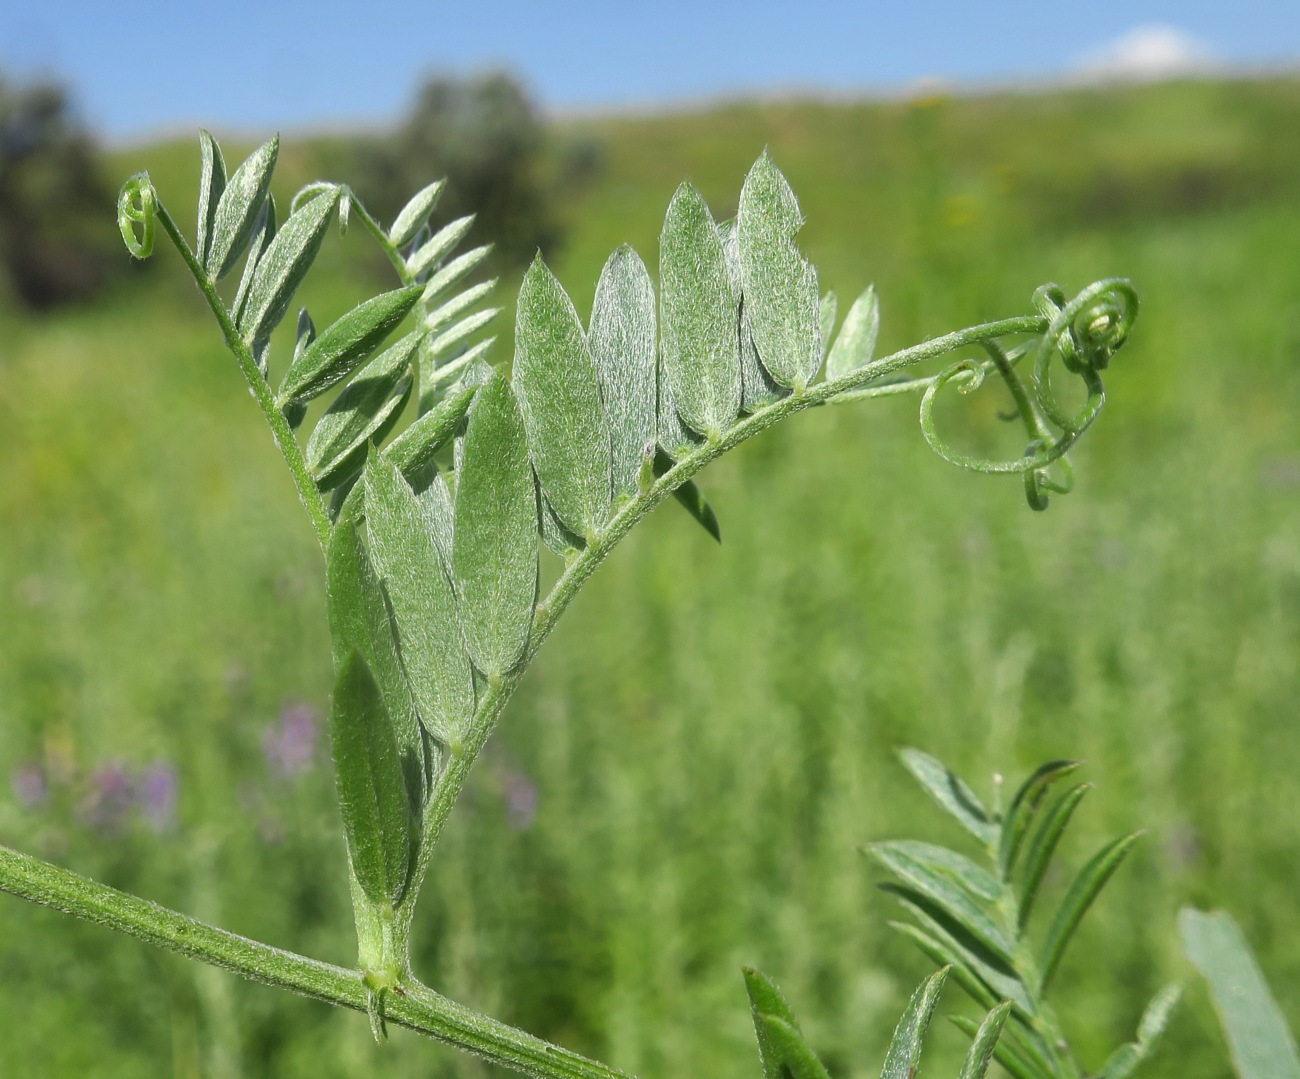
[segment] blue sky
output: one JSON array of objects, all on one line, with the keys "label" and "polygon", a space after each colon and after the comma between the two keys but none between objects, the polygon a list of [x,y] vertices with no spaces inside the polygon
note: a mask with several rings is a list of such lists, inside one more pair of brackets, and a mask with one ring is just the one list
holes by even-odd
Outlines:
[{"label": "blue sky", "polygon": [[201,4],[95,0],[19,0],[0,6],[0,70],[22,78],[54,74],[70,84],[90,124],[116,141],[197,126],[254,132],[385,122],[401,114],[423,74],[436,70],[469,71],[502,65],[520,74],[544,108],[558,110],[652,107],[724,95],[802,90],[845,93],[899,90],[925,78],[972,82],[1054,77],[1106,58],[1106,50],[1135,30],[1147,27],[1146,52],[1185,53],[1231,66],[1300,64],[1299,0],[1180,0],[1094,0],[1086,6],[1038,0],[987,0],[981,3],[936,2],[665,0],[656,3],[480,0],[375,3],[366,8],[329,0],[309,4],[240,0]]}]

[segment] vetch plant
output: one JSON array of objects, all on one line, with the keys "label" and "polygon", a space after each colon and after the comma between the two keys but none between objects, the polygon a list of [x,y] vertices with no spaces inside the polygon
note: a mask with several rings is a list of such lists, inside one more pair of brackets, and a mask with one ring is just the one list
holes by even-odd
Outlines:
[{"label": "vetch plant", "polygon": [[[205,132],[195,241],[187,240],[146,174],[132,177],[121,190],[118,224],[133,255],[149,257],[161,232],[180,255],[218,323],[290,471],[324,556],[336,678],[329,722],[358,939],[358,968],[346,970],[249,940],[0,847],[0,888],[268,984],[367,1012],[377,1039],[395,1022],[528,1074],[555,1079],[617,1075],[611,1069],[456,1004],[421,984],[410,968],[409,933],[429,860],[467,776],[525,671],[576,593],[624,536],[670,495],[716,538],[719,521],[693,479],[710,462],[779,421],[804,409],[918,392],[923,435],[943,457],[972,471],[1019,474],[1034,510],[1071,486],[1067,453],[1103,409],[1102,374],[1133,326],[1138,300],[1128,281],[1102,280],[1071,298],[1051,284],[1033,293],[1030,313],[957,331],[880,358],[874,356],[880,310],[873,288],[861,294],[836,332],[837,303],[793,241],[803,222],[793,191],[768,155],[761,155],[744,182],[736,220],[718,224],[698,190],[684,183],[671,200],[661,234],[657,289],[641,256],[626,246],[609,256],[586,324],[540,256],[519,289],[511,374],[487,363],[494,338],[478,339],[497,312],[483,305],[495,283],[466,284],[487,248],[455,254],[473,221],[462,217],[433,232],[427,223],[444,185],[421,189],[386,228],[345,185],[311,183],[282,211],[268,192],[279,146],[273,138],[230,173],[215,141]],[[392,264],[396,284],[318,329],[305,309],[299,312],[292,355],[273,355],[272,341],[334,222],[365,230]],[[970,394],[992,374],[1006,386],[1025,449],[1007,460],[977,457],[955,450],[937,431],[934,403],[947,386]],[[746,978],[767,1079],[821,1079],[822,1070],[775,984],[753,971]],[[970,990],[968,957],[949,948],[943,970],[918,989],[895,1035],[883,1075],[910,1076],[947,970]],[[978,1000],[988,1008],[961,1075],[979,1079],[1004,1027],[1019,1031],[1042,1003],[999,982]],[[540,559],[557,556],[555,584],[541,596]],[[1065,405],[1059,382],[1078,379],[1080,405]],[[917,374],[920,364],[966,352],[936,374]],[[337,389],[327,408],[307,423],[315,403]]]}]

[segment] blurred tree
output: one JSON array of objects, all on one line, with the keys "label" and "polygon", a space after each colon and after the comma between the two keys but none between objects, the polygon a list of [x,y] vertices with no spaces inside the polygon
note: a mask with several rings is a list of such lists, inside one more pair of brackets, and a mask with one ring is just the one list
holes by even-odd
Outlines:
[{"label": "blurred tree", "polygon": [[17,87],[0,77],[0,264],[10,292],[29,308],[42,309],[86,297],[105,284],[115,270],[126,271],[129,261],[120,257],[113,222],[113,193],[103,180],[93,139],[74,113],[65,90],[49,82]]},{"label": "blurred tree", "polygon": [[502,72],[462,79],[440,76],[429,79],[421,88],[411,112],[392,135],[360,148],[359,190],[369,207],[389,220],[414,192],[436,177],[444,176],[449,180],[434,217],[435,225],[472,212],[480,216],[475,235],[495,244],[499,260],[512,264],[527,262],[538,248],[551,248],[561,233],[554,206],[556,189],[567,182],[588,179],[599,167],[599,147],[586,146],[566,148],[558,155],[549,152],[546,130],[538,110],[517,80]]}]

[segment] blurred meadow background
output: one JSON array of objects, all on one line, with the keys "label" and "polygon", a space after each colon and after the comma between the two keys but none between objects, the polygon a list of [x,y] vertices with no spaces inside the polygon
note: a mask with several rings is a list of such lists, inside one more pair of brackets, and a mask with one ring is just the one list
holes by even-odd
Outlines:
[{"label": "blurred meadow background", "polygon": [[[913,744],[941,757],[986,794],[1051,756],[1081,757],[1095,786],[1066,852],[1076,866],[1109,836],[1142,827],[1148,834],[1088,920],[1061,974],[1055,997],[1084,1059],[1098,1066],[1161,984],[1190,974],[1177,949],[1174,914],[1185,902],[1228,907],[1242,922],[1289,1017],[1300,1020],[1300,918],[1295,901],[1300,835],[1300,435],[1300,77],[1277,75],[854,101],[785,98],[668,111],[541,118],[508,79],[451,85],[450,94],[494,95],[508,138],[484,149],[431,98],[381,136],[286,134],[275,189],[280,199],[317,176],[351,181],[384,212],[444,167],[501,248],[497,362],[509,363],[514,288],[538,245],[586,317],[603,260],[627,241],[655,268],[661,215],[681,178],[694,179],[720,220],[734,214],[745,170],[765,145],[792,182],[808,221],[800,240],[842,307],[873,281],[882,297],[881,354],[964,325],[1027,312],[1034,287],[1057,280],[1070,295],[1101,276],[1131,276],[1144,306],[1107,380],[1110,404],[1075,456],[1079,488],[1038,515],[1024,507],[1019,482],[961,473],[932,455],[919,435],[914,399],[896,398],[809,412],[747,444],[701,476],[724,530],[720,548],[673,505],[657,511],[598,573],[545,648],[485,753],[434,859],[417,920],[417,972],[447,995],[642,1076],[754,1077],[758,1066],[739,967],[752,963],[778,979],[836,1079],[875,1074],[897,1015],[928,965],[885,925],[898,912],[858,847],[875,838],[959,839],[896,762],[894,748]],[[95,150],[105,196],[71,250],[111,251],[91,296],[32,308],[11,276],[0,305],[0,841],[274,944],[350,965],[354,947],[324,720],[331,680],[320,555],[274,447],[201,300],[169,248],[134,269],[116,244],[112,192],[128,173],[145,168],[187,228],[197,192],[198,141],[189,135]],[[480,1076],[487,1068],[400,1031],[377,1049],[364,1019],[233,978],[0,895],[0,1075],[121,1077]],[[322,325],[387,280],[362,229],[332,238],[301,298]],[[1204,991],[1192,988],[1147,1076],[1216,1079],[1229,1071]],[[958,443],[991,447],[996,405],[972,398],[944,415]],[[936,1024],[929,1075],[954,1071],[963,1037]],[[425,139],[429,176],[374,166]],[[8,259],[34,212],[8,218]],[[231,167],[256,140],[224,140]],[[45,209],[50,236],[73,217]]]}]

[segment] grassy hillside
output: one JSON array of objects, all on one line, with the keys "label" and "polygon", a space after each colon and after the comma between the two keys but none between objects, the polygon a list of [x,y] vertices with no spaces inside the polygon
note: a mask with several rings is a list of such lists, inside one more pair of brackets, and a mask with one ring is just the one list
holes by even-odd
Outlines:
[{"label": "grassy hillside", "polygon": [[[1146,996],[1187,969],[1177,954],[1173,914],[1184,901],[1230,906],[1257,945],[1287,1014],[1300,1018],[1300,929],[1291,867],[1300,848],[1300,743],[1295,730],[1300,634],[1300,146],[1300,81],[1209,83],[913,103],[737,105],[670,117],[568,122],[562,132],[601,140],[605,171],[563,209],[570,231],[551,261],[585,316],[604,256],[627,240],[654,266],[662,211],[683,176],[696,180],[720,218],[733,213],[745,170],[765,144],[792,181],[808,220],[801,240],[844,305],[873,280],[883,296],[882,352],[970,323],[1025,311],[1033,287],[1054,279],[1071,292],[1104,275],[1132,276],[1144,301],[1138,328],[1107,381],[1112,402],[1078,455],[1079,490],[1039,516],[1025,510],[1017,483],[958,473],[924,447],[910,399],[807,413],[736,452],[702,477],[725,531],[720,549],[675,509],[658,512],[601,571],[555,634],[487,751],[432,868],[420,920],[420,970],[447,993],[644,1076],[757,1074],[738,965],[754,963],[780,980],[835,1076],[874,1073],[906,993],[927,967],[883,926],[895,912],[857,846],[903,835],[956,841],[905,778],[891,748],[919,744],[970,776],[1017,775],[1048,756],[1084,757],[1097,788],[1069,853],[1081,861],[1106,836],[1143,826],[1148,836],[1089,921],[1058,982],[1064,1013],[1089,1063],[1129,1035]],[[353,951],[326,751],[320,738],[292,770],[282,750],[323,713],[330,684],[319,557],[272,445],[195,293],[166,252],[128,289],[97,306],[38,323],[6,313],[0,369],[0,751],[0,839],[263,939],[346,963]],[[364,1022],[170,959],[11,899],[0,901],[0,1075],[317,1076],[477,1073],[475,1064],[400,1034],[378,1051]],[[1207,1004],[1193,993],[1149,1075],[1204,1079],[1226,1074]],[[358,230],[332,246],[308,300],[320,324],[365,290],[342,271],[376,272]],[[170,143],[123,155],[121,174],[146,166],[183,221],[190,218],[198,153]],[[172,771],[180,779],[175,820],[126,811],[125,790]],[[329,151],[288,137],[282,171],[287,194]],[[990,412],[973,403],[975,421],[953,412],[954,437],[980,445]],[[945,1030],[934,1075],[961,1041]]]}]

